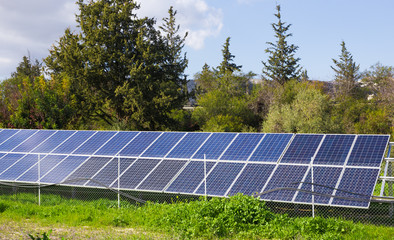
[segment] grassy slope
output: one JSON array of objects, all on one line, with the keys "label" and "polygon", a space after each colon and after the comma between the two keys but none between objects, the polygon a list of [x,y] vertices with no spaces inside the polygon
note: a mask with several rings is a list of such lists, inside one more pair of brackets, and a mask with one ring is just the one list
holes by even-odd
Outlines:
[{"label": "grassy slope", "polygon": [[50,236],[55,239],[62,237],[69,239],[140,239],[162,238],[166,239],[179,238],[198,238],[202,239],[223,238],[246,239],[244,238],[265,239],[271,238],[280,239],[391,239],[394,235],[394,228],[357,224],[339,219],[305,218],[290,218],[284,215],[273,214],[265,207],[264,203],[251,197],[238,195],[228,199],[213,199],[209,201],[198,201],[173,204],[147,204],[143,206],[136,206],[124,203],[121,209],[117,209],[117,203],[109,200],[99,200],[87,202],[72,200],[66,200],[56,196],[48,198],[42,206],[38,206],[34,195],[26,194],[20,194],[16,202],[13,196],[0,195],[0,239],[7,239],[27,237],[27,233],[36,234],[46,232],[52,229]]}]

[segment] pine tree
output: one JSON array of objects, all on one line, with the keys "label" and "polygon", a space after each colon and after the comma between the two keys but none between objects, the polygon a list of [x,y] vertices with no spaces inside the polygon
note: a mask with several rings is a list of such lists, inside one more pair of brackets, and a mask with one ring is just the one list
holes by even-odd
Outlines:
[{"label": "pine tree", "polygon": [[287,39],[293,35],[291,33],[287,33],[291,25],[284,22],[282,22],[280,11],[280,5],[276,5],[277,11],[275,15],[279,22],[272,24],[277,40],[275,43],[269,42],[266,43],[270,46],[264,51],[270,55],[267,62],[262,61],[263,65],[263,75],[266,79],[276,81],[282,85],[291,79],[299,79],[300,75],[301,69],[298,63],[300,59],[295,57],[295,53],[298,47],[293,44],[288,45]]},{"label": "pine tree", "polygon": [[357,85],[357,82],[361,76],[359,72],[359,66],[354,62],[353,57],[346,47],[344,40],[341,43],[341,53],[339,56],[339,60],[332,59],[335,65],[330,67],[335,71],[335,93],[336,97],[354,96]]},{"label": "pine tree", "polygon": [[233,63],[234,55],[232,55],[229,49],[230,43],[230,38],[229,36],[226,40],[225,44],[223,46],[222,53],[223,59],[219,67],[218,68],[219,73],[222,74],[226,73],[228,71],[232,73],[235,71],[240,71],[242,67],[241,65],[235,65],[237,64]]}]

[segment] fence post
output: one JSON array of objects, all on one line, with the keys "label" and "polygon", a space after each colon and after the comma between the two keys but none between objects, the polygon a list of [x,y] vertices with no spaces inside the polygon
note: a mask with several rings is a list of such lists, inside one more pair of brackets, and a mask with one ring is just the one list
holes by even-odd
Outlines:
[{"label": "fence post", "polygon": [[204,154],[204,180],[205,178],[204,183],[204,191],[205,199],[207,202],[207,180],[206,176],[207,178],[206,173],[206,154]]},{"label": "fence post", "polygon": [[313,163],[314,159],[312,156],[311,161],[311,182],[312,198],[312,217],[315,218],[315,213],[314,198],[314,182],[313,167]]},{"label": "fence post", "polygon": [[39,207],[41,203],[40,186],[40,174],[41,176],[40,171],[40,154],[38,154],[38,203]]},{"label": "fence post", "polygon": [[117,193],[118,197],[118,210],[120,207],[120,157],[118,154],[118,187],[117,185],[118,191]]}]

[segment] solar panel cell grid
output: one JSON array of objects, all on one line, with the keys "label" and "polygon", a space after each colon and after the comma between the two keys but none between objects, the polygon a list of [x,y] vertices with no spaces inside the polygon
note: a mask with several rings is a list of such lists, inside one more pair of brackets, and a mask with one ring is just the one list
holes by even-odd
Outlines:
[{"label": "solar panel cell grid", "polygon": [[2,173],[0,175],[0,179],[5,180],[15,180],[22,174],[26,171],[36,163],[38,162],[38,155],[26,155],[20,159],[16,162],[12,166]]},{"label": "solar panel cell grid", "polygon": [[42,177],[40,181],[46,183],[53,183],[57,184],[62,182],[65,178],[81,165],[87,158],[88,157],[76,156],[69,156],[61,161],[52,169],[45,175]]},{"label": "solar panel cell grid", "polygon": [[48,138],[56,132],[54,131],[42,130],[33,135],[14,149],[13,148],[13,152],[26,152],[26,153],[31,151],[38,146]]},{"label": "solar panel cell grid", "polygon": [[[202,159],[206,159],[207,175],[207,194],[214,196],[234,195],[239,192],[249,195],[262,190],[266,192],[261,198],[267,200],[303,203],[311,204],[311,193],[287,189],[271,191],[277,188],[300,188],[311,192],[311,174],[310,169],[311,158],[314,157],[314,191],[318,193],[339,196],[335,198],[315,195],[316,204],[332,204],[336,206],[367,207],[376,183],[384,153],[389,139],[389,135],[273,134],[249,133],[216,133],[148,132],[85,131],[43,130],[20,130],[0,129],[0,181],[12,181],[35,182],[39,180],[38,171],[41,177],[40,182],[60,184],[64,179],[71,180],[77,178],[91,178],[96,181],[65,182],[64,184],[94,187],[101,186],[118,187],[118,161],[120,165],[120,189],[160,191],[205,195],[204,166]],[[339,190],[331,190],[337,186]]]},{"label": "solar panel cell grid", "polygon": [[[346,199],[334,198],[332,203],[333,205],[348,206],[355,206],[367,208],[369,205],[369,201],[374,189],[380,169],[370,169],[350,168],[346,168],[337,190],[335,196],[343,197],[348,198],[353,198],[348,200]],[[356,193],[358,194],[352,194],[348,192]]]},{"label": "solar panel cell grid", "polygon": [[17,133],[20,130],[12,129],[2,129],[2,131],[0,133],[0,145],[8,139]]},{"label": "solar panel cell grid", "polygon": [[292,138],[293,134],[266,134],[266,135],[253,154],[249,160],[249,161],[268,162],[277,162],[279,158],[283,152],[291,138]]},{"label": "solar panel cell grid", "polygon": [[[314,167],[313,170],[314,180],[313,178],[314,188],[314,192],[318,194],[332,195],[340,175],[342,171],[342,168],[328,167]],[[312,201],[312,194],[304,192],[299,192],[294,202],[311,203]],[[307,177],[302,185],[301,189],[312,192],[312,186],[311,171],[309,170]],[[319,195],[315,195],[314,199],[315,203],[324,204],[328,204],[330,200],[330,197]]]},{"label": "solar panel cell grid", "polygon": [[314,164],[321,164],[338,165],[342,165],[344,164],[352,145],[356,135],[326,135],[326,136],[318,152],[314,161]]},{"label": "solar panel cell grid", "polygon": [[97,132],[91,131],[77,131],[77,132],[63,142],[51,152],[53,153],[64,154],[68,154],[72,153],[87,140],[94,134]]},{"label": "solar panel cell grid", "polygon": [[246,161],[249,157],[252,152],[260,141],[264,135],[265,134],[242,134],[237,137],[226,151],[221,158],[221,160],[231,160]]},{"label": "solar panel cell grid", "polygon": [[6,170],[8,168],[14,164],[26,155],[22,154],[4,154],[0,159],[0,174]]},{"label": "solar panel cell grid", "polygon": [[234,133],[213,133],[211,136],[198,151],[193,157],[193,159],[204,159],[204,154],[206,157],[206,159],[211,160],[216,160],[221,156],[223,152],[231,142],[234,138],[237,135]]},{"label": "solar panel cell grid", "polygon": [[247,195],[251,195],[255,193],[259,193],[263,187],[276,165],[272,164],[253,164],[249,163],[244,169],[229,192],[228,196],[234,195],[238,193],[242,193]]},{"label": "solar panel cell grid", "polygon": [[389,135],[379,135],[381,136],[373,135],[360,135],[357,139],[349,159],[346,165],[357,166],[380,167],[385,150],[389,140]]},{"label": "solar panel cell grid", "polygon": [[[117,179],[118,175],[118,158],[113,158],[107,165],[97,172],[98,173],[91,178],[95,181],[90,181],[85,185],[89,186],[93,186],[108,187]],[[119,170],[120,174],[128,168],[135,160],[136,159],[130,158],[120,158],[119,161]],[[113,187],[117,187],[117,184],[113,186]]]},{"label": "solar panel cell grid", "polygon": [[112,158],[92,157],[86,161],[75,171],[69,176],[68,176],[66,180],[67,180],[69,184],[82,185],[83,185],[88,182],[87,178],[89,179],[107,163]]},{"label": "solar panel cell grid", "polygon": [[319,145],[321,140],[323,137],[323,135],[309,134],[297,134],[291,143],[288,149],[284,155],[281,161],[283,163],[294,163],[309,164],[311,161],[311,157],[313,157]]},{"label": "solar panel cell grid", "polygon": [[[138,185],[147,175],[149,173],[153,170],[160,161],[161,160],[155,159],[138,159],[129,169],[124,172],[120,178],[120,188],[135,189]],[[117,181],[112,184],[112,187],[117,187]]]},{"label": "solar panel cell grid", "polygon": [[38,131],[36,130],[21,130],[16,133],[6,141],[0,144],[0,151],[7,152],[11,151],[13,149],[25,141],[30,137]]},{"label": "solar panel cell grid", "polygon": [[166,156],[170,151],[185,134],[186,133],[170,132],[165,132],[140,156],[144,157],[148,157],[159,158]]},{"label": "solar panel cell grid", "polygon": [[[280,165],[279,165],[269,181],[267,186],[263,191],[265,192],[271,190],[283,188],[297,188],[301,181],[302,181],[305,174],[308,168],[307,166]],[[274,200],[291,202],[293,197],[296,192],[295,190],[276,190],[269,193],[263,195],[259,198],[266,200]]]},{"label": "solar panel cell grid", "polygon": [[94,155],[99,155],[114,156],[118,154],[126,145],[128,143],[134,139],[139,133],[140,132],[119,132],[115,135],[99,149],[98,150]]},{"label": "solar panel cell grid", "polygon": [[[238,174],[245,164],[241,163],[237,163],[219,162],[213,169],[209,174],[206,181],[207,191],[207,195],[221,196],[225,196],[226,192],[234,181]],[[195,193],[200,194],[205,194],[205,186],[203,182]]]},{"label": "solar panel cell grid", "polygon": [[[41,177],[45,175],[54,167],[65,158],[65,156],[57,155],[41,155],[40,158],[40,175]],[[30,169],[22,175],[16,180],[20,181],[31,181],[35,182],[38,181],[38,164],[36,163],[34,167]]]},{"label": "solar panel cell grid", "polygon": [[[183,193],[193,193],[203,179],[205,174],[204,173],[204,162],[200,161],[191,161],[183,170],[179,175],[171,184],[166,191],[170,192]],[[207,174],[215,164],[215,162],[206,161],[206,168]]]},{"label": "solar panel cell grid", "polygon": [[175,160],[165,160],[160,163],[146,179],[139,185],[138,189],[148,190],[152,190],[161,191],[169,182],[179,171],[184,165],[187,161]]},{"label": "solar panel cell grid", "polygon": [[192,156],[203,143],[210,135],[210,133],[188,133],[166,157],[167,158],[184,158],[188,159],[192,157]]},{"label": "solar panel cell grid", "polygon": [[39,145],[31,151],[33,152],[31,153],[49,153],[53,150],[68,138],[73,135],[77,131],[56,131],[56,133],[52,135]]},{"label": "solar panel cell grid", "polygon": [[128,144],[123,149],[120,153],[120,156],[126,156],[137,157],[154,141],[162,134],[159,132],[142,132],[137,136]]},{"label": "solar panel cell grid", "polygon": [[77,149],[74,153],[75,154],[82,154],[91,155],[95,152],[109,140],[116,132],[106,132],[102,131],[104,132],[98,132],[90,138]]}]

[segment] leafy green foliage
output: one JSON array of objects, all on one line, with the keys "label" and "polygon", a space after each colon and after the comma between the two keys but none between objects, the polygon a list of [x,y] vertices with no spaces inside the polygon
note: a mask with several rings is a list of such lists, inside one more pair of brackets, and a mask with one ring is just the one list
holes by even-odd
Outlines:
[{"label": "leafy green foliage", "polygon": [[323,93],[312,85],[306,82],[298,83],[294,81],[286,82],[281,96],[277,96],[281,99],[277,100],[277,104],[272,104],[262,128],[264,132],[278,132],[313,133],[326,132],[330,130],[329,105],[328,96]]}]

